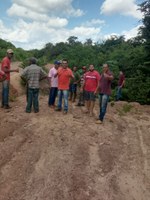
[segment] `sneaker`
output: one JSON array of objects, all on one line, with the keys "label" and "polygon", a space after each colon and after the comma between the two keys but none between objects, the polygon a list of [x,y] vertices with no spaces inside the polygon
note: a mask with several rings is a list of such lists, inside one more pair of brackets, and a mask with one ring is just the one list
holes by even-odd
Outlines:
[{"label": "sneaker", "polygon": [[31,113],[31,111],[26,110],[25,112],[27,113]]},{"label": "sneaker", "polygon": [[75,106],[81,106],[81,104],[79,103]]},{"label": "sneaker", "polygon": [[5,104],[4,109],[11,109],[12,107],[8,105],[6,105]]},{"label": "sneaker", "polygon": [[57,111],[61,111],[61,108],[58,108],[58,107],[54,110]]},{"label": "sneaker", "polygon": [[100,120],[98,120],[94,123],[99,124],[101,124],[104,123]]},{"label": "sneaker", "polygon": [[35,112],[34,110],[34,113],[38,113],[39,111],[40,110],[36,110]]},{"label": "sneaker", "polygon": [[65,110],[64,109],[63,114],[67,114],[67,111]]}]

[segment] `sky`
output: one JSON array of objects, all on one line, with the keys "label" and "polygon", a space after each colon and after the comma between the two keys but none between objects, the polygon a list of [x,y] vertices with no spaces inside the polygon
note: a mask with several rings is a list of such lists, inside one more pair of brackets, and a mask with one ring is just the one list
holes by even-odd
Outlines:
[{"label": "sky", "polygon": [[26,50],[35,49],[39,49],[44,48],[45,44],[50,43],[55,44],[61,42],[66,42],[70,36],[74,36],[78,38],[78,41],[85,42],[88,38],[92,39],[93,43],[102,41],[107,39],[111,37],[111,35],[118,35],[116,36],[124,35],[127,40],[137,35],[138,29],[141,24],[142,14],[138,9],[138,5],[143,1],[139,0],[0,0],[0,38],[13,43],[17,47],[22,48]]}]

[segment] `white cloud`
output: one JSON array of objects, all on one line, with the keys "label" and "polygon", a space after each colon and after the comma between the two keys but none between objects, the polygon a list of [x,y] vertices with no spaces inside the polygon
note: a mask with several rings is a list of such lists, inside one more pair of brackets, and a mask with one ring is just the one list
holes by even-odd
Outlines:
[{"label": "white cloud", "polygon": [[142,18],[142,14],[138,9],[137,11],[138,7],[135,0],[112,0],[114,1],[110,0],[105,0],[100,9],[102,14],[110,15],[113,14],[118,14],[118,13],[123,15],[135,17],[135,18],[140,19]]},{"label": "white cloud", "polygon": [[101,26],[105,24],[105,21],[104,20],[96,19],[91,19],[91,20],[84,23],[83,25],[86,26],[96,26],[100,25]]},{"label": "white cloud", "polygon": [[[80,16],[84,14],[82,10],[78,9],[77,10],[72,7],[72,0],[34,0],[24,0],[26,1],[18,0],[13,0],[13,4],[9,10],[8,9],[8,13],[14,16],[22,16],[21,9],[24,13],[24,16],[27,12],[29,14],[30,12],[40,14],[45,14],[51,16],[61,15],[74,16]],[[26,16],[23,17],[27,17],[27,14]]]},{"label": "white cloud", "polygon": [[128,31],[124,31],[123,30],[122,35],[124,35],[126,40],[127,40],[131,38],[136,37],[138,34],[139,29],[140,25],[137,25],[139,26],[135,27],[132,29]]},{"label": "white cloud", "polygon": [[5,27],[2,21],[0,21],[0,27],[2,31],[0,37],[11,42],[17,47],[20,47],[26,49],[26,50],[35,48],[39,49],[43,47],[46,43],[50,42],[54,44],[60,42],[64,41],[65,42],[71,35],[78,37],[79,41],[84,41],[88,38],[90,38],[94,41],[97,41],[97,39],[100,33],[100,28],[88,27],[83,26],[77,27],[72,28],[74,29],[60,28],[60,29],[48,26],[49,22],[45,22],[41,23],[36,21],[28,23],[21,19],[10,28],[9,29]]}]

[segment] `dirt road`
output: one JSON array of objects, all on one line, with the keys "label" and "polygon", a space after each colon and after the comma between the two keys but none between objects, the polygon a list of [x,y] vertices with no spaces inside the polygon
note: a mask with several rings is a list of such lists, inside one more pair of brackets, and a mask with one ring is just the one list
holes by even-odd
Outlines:
[{"label": "dirt road", "polygon": [[[26,101],[25,97],[19,83],[19,76],[14,73],[11,81],[14,87],[18,92],[19,97],[10,104],[14,107],[9,111],[0,108],[0,200],[150,200],[150,106],[141,106],[135,103],[129,104],[125,102],[118,102],[114,105],[109,104],[105,121],[103,125],[95,125],[95,118],[83,113],[84,108],[76,107],[74,103],[69,105],[69,113],[64,115],[51,109],[47,106],[47,96],[40,96],[40,113],[24,113]],[[98,101],[95,110],[95,116],[98,116]]]},{"label": "dirt road", "polygon": [[[64,115],[48,108],[47,103],[47,96],[40,96],[40,111],[38,114],[32,113],[28,114],[24,112],[25,104],[25,96],[20,96],[12,105],[13,107],[9,113],[1,108],[0,113],[0,200],[150,200],[150,147],[149,143],[150,139],[150,108],[147,106],[139,106],[136,103],[129,113],[125,114],[120,114],[120,110],[122,109],[123,103],[116,103],[112,108],[109,104],[108,113],[104,125],[96,125],[94,118],[90,117],[83,113],[83,109],[70,104],[70,109],[68,114]],[[98,114],[98,105],[96,105],[95,114]]]}]

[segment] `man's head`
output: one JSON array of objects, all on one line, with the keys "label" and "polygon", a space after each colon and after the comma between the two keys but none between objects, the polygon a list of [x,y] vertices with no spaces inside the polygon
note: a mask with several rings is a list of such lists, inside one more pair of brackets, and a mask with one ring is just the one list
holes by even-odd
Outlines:
[{"label": "man's head", "polygon": [[63,59],[62,62],[62,66],[63,68],[67,68],[68,66],[68,60],[67,59]]},{"label": "man's head", "polygon": [[94,66],[95,65],[91,64],[89,66],[89,71],[94,71]]},{"label": "man's head", "polygon": [[85,67],[87,66],[82,66],[82,72],[85,73],[87,68]]},{"label": "man's head", "polygon": [[35,57],[31,57],[29,60],[29,63],[32,64],[37,64],[37,59]]},{"label": "man's head", "polygon": [[60,61],[55,61],[54,64],[56,69],[58,69],[60,65]]},{"label": "man's head", "polygon": [[122,75],[123,75],[123,71],[120,71],[119,74]]},{"label": "man's head", "polygon": [[109,65],[106,63],[104,64],[103,65],[103,72],[106,73],[109,69]]},{"label": "man's head", "polygon": [[74,72],[78,71],[77,70],[77,66],[74,66],[73,69]]},{"label": "man's head", "polygon": [[14,53],[12,49],[8,49],[7,52],[8,59],[9,57],[11,59],[13,57]]}]

